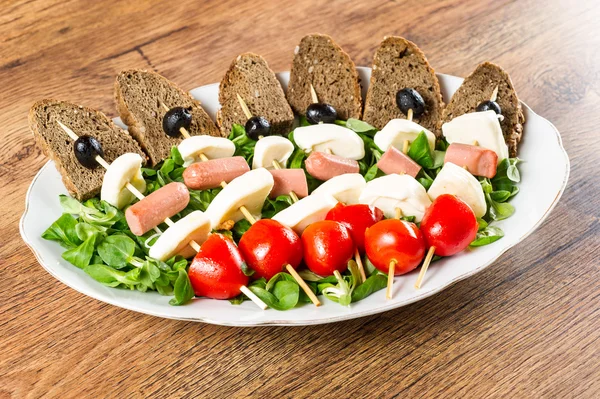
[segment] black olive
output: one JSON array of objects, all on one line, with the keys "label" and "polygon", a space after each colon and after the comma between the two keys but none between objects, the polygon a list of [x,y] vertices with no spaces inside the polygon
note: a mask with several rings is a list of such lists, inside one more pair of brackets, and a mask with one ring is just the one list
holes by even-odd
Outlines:
[{"label": "black olive", "polygon": [[192,119],[192,115],[189,109],[181,107],[175,107],[166,112],[163,118],[163,129],[166,134],[171,137],[177,137],[181,135],[180,129],[184,128],[189,131],[191,125]]},{"label": "black olive", "polygon": [[313,103],[308,106],[306,113],[306,117],[307,121],[311,124],[326,123],[334,123],[337,118],[337,113],[335,109],[332,105],[325,103]]},{"label": "black olive", "polygon": [[412,109],[414,119],[415,118],[420,118],[424,114],[425,110],[425,103],[421,95],[415,89],[409,88],[405,88],[398,91],[396,95],[396,103],[399,108],[404,115],[408,115],[408,110]]},{"label": "black olive", "polygon": [[493,110],[497,115],[501,114],[501,109],[499,105],[499,104],[494,101],[487,100],[482,102],[477,106],[476,111],[478,112],[482,112],[490,110]]},{"label": "black olive", "polygon": [[259,140],[260,136],[266,136],[270,135],[271,126],[267,119],[263,117],[259,116],[253,116],[246,121],[245,127],[246,133],[248,137],[254,140]]},{"label": "black olive", "polygon": [[75,141],[74,145],[74,149],[75,155],[80,164],[89,169],[94,169],[99,166],[99,165],[95,158],[98,156],[103,157],[104,153],[101,145],[94,137],[86,135],[82,135]]}]

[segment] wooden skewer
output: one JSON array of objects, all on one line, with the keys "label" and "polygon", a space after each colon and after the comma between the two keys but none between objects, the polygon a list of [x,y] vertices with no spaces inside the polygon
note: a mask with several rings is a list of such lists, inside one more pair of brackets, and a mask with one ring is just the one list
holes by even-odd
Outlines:
[{"label": "wooden skewer", "polygon": [[[393,259],[389,264],[388,277],[386,293],[386,300],[392,299],[393,295],[393,285],[395,272],[395,268],[397,261]],[[395,214],[394,218],[399,220],[402,216],[402,212],[401,208],[397,207],[395,209]]]},{"label": "wooden skewer", "polygon": [[404,140],[403,145],[402,153],[407,154],[409,150],[409,144],[410,144],[409,140]]},{"label": "wooden skewer", "polygon": [[474,140],[473,143],[474,146],[479,146],[479,144],[478,140]]},{"label": "wooden skewer", "polygon": [[434,255],[436,248],[437,247],[433,246],[429,248],[429,249],[423,264],[420,271],[418,278],[415,284],[415,289],[420,289],[423,280],[430,263]]},{"label": "wooden skewer", "polygon": [[318,97],[314,88],[312,84],[310,84],[310,91],[312,103],[318,103]]},{"label": "wooden skewer", "polygon": [[490,101],[495,101],[497,100],[497,96],[499,88],[500,87],[496,86],[493,91],[490,97]]},{"label": "wooden skewer", "polygon": [[[284,267],[288,271],[311,300],[316,307],[320,306],[321,304],[317,297],[310,288],[293,268],[289,263]],[[244,100],[242,98],[237,92],[236,94],[237,98],[244,113],[247,119],[251,119],[252,115]],[[252,224],[257,222],[243,205],[240,210],[244,215],[248,221]],[[289,193],[295,203],[299,200],[297,196],[293,191]],[[281,166],[277,160],[273,160],[273,165],[276,169],[280,169]],[[226,182],[221,182],[221,186],[224,187],[226,186]]]},{"label": "wooden skewer", "polygon": [[388,275],[388,279],[386,293],[386,298],[387,300],[392,299],[393,295],[393,286],[394,276],[395,272],[396,260],[392,260],[389,265]]},{"label": "wooden skewer", "polygon": [[[190,133],[183,127],[182,126],[179,130],[183,137],[186,138],[186,139],[191,137]],[[168,113],[169,109],[166,104],[164,104],[161,100],[161,105]]]},{"label": "wooden skewer", "polygon": [[407,115],[407,120],[412,121],[413,119],[413,110],[411,107],[409,110],[408,108]]},{"label": "wooden skewer", "polygon": [[362,259],[359,251],[358,248],[355,248],[355,260],[357,264],[360,273],[361,279],[361,283],[364,283],[366,280],[366,275],[362,261]]},{"label": "wooden skewer", "polygon": [[252,116],[252,114],[247,106],[247,105],[240,95],[237,92],[236,94],[237,98],[244,113],[247,119],[250,119]]},{"label": "wooden skewer", "polygon": [[[241,291],[245,293],[254,303],[262,309],[264,310],[268,307],[262,300],[255,295],[246,287],[242,285]],[[144,199],[145,197],[139,190],[129,183],[125,184],[129,191],[140,200]],[[70,138],[76,141],[78,137],[73,131],[61,122],[57,121],[60,127],[68,134]],[[102,157],[96,156],[96,161],[107,170],[109,165]],[[191,240],[188,244],[197,252],[199,252],[201,247],[195,240]],[[175,223],[169,218],[167,218],[163,221],[171,228]],[[162,234],[159,228],[155,225],[154,229],[157,233]],[[248,220],[252,223],[256,221],[249,213],[246,209],[252,220]],[[207,159],[202,153],[199,157]]]}]

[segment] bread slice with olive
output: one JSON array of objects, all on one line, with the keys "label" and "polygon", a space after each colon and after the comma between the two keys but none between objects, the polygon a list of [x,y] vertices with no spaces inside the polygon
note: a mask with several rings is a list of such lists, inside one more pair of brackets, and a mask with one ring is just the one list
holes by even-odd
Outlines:
[{"label": "bread slice with olive", "polygon": [[238,95],[243,99],[253,117],[263,117],[270,126],[270,134],[287,135],[292,129],[294,117],[293,113],[285,97],[284,91],[274,73],[262,56],[252,53],[245,53],[238,56],[231,64],[220,83],[219,90],[219,100],[221,107],[217,114],[217,122],[223,135],[228,135],[231,131],[233,124],[239,124],[245,126],[248,119],[241,106]]},{"label": "bread slice with olive", "polygon": [[401,37],[385,37],[374,54],[369,90],[366,97],[363,120],[381,130],[392,119],[407,118],[408,109],[412,109],[413,120],[422,126],[438,135],[440,134],[440,121],[444,105],[438,80],[434,70],[428,62],[423,52],[413,43]]},{"label": "bread slice with olive", "polygon": [[[463,82],[450,101],[443,112],[442,122],[447,122],[460,115],[481,110],[492,109],[502,114],[503,118],[500,123],[505,141],[509,149],[509,154],[512,158],[517,156],[517,148],[522,136],[525,119],[521,105],[509,75],[498,65],[488,62],[484,62],[477,67]],[[495,101],[490,104],[490,99],[497,86],[498,90]]]},{"label": "bread slice with olive", "polygon": [[[171,109],[180,107],[190,112],[180,109],[179,111],[192,119],[187,121],[189,125],[187,129],[191,135],[199,135],[222,136],[212,120],[197,100],[193,99],[191,95],[166,78],[157,73],[144,70],[133,69],[120,72],[115,80],[115,98],[117,110],[122,120],[128,127],[131,134],[140,144],[142,148],[148,155],[151,166],[155,165],[169,156],[171,147],[179,144],[183,139],[177,128],[171,133],[174,137],[167,135],[163,127],[163,120],[167,111],[162,104]],[[182,124],[186,121],[177,120],[172,125]]]},{"label": "bread slice with olive", "polygon": [[311,34],[302,38],[295,50],[287,92],[287,98],[293,110],[300,115],[306,115],[308,106],[313,103],[310,85],[314,87],[319,103],[325,103],[331,105],[336,110],[338,119],[360,118],[362,109],[362,101],[360,79],[354,63],[346,52],[327,35],[319,34]]},{"label": "bread slice with olive", "polygon": [[[48,99],[36,102],[31,108],[29,114],[29,126],[36,142],[46,156],[53,160],[69,193],[80,201],[96,196],[100,191],[102,184],[105,170],[94,162],[95,155],[100,155],[109,163],[124,153],[138,153],[145,162],[146,156],[136,141],[124,130],[114,124],[112,120],[102,113],[90,108],[68,102]],[[78,153],[76,154],[75,143],[59,125],[58,120],[71,129],[80,137],[78,141]],[[84,164],[94,168],[83,167]]]}]

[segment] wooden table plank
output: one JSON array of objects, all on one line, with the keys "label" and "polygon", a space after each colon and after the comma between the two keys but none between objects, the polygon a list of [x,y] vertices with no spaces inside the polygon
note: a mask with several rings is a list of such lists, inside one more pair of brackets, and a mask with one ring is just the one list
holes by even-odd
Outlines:
[{"label": "wooden table plank", "polygon": [[[4,276],[0,290],[0,398],[9,397],[346,397],[600,397],[600,267],[599,178],[600,74],[600,9],[593,2],[533,1],[447,1],[368,2],[291,0],[241,2],[237,0],[193,2],[103,2],[32,0],[5,2],[0,19],[0,188],[1,229],[0,258]],[[157,70],[187,89],[219,80],[233,58],[244,50],[263,54],[275,70],[288,70],[295,45],[304,34],[317,31],[331,34],[359,65],[369,65],[375,48],[384,35],[401,34],[420,45],[437,71],[465,76],[482,60],[492,60],[509,70],[521,98],[558,127],[572,162],[572,173],[566,193],[546,222],[533,234],[483,272],[421,302],[380,315],[329,325],[293,328],[273,327],[238,329],[153,318],[100,303],[63,286],[43,270],[18,235],[18,220],[23,211],[25,191],[34,175],[46,161],[27,130],[27,111],[35,100],[50,96],[90,105],[114,116],[112,85],[118,70],[137,66]]]}]

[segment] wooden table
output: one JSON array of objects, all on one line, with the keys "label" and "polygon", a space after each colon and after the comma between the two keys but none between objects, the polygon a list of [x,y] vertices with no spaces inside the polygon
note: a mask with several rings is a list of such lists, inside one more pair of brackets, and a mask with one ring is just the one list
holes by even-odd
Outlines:
[{"label": "wooden table", "polygon": [[[207,1],[147,2],[37,1],[3,1],[0,19],[0,210],[2,281],[0,291],[0,397],[253,397],[265,398],[342,397],[590,397],[600,397],[600,271],[599,266],[600,144],[600,8],[591,1],[464,1],[356,2],[333,0],[322,6],[315,1]],[[288,70],[295,46],[304,34],[317,31],[331,34],[359,65],[370,65],[372,55],[383,35],[400,34],[420,45],[437,71],[465,76],[480,62],[488,59],[504,66],[510,73],[522,100],[558,126],[571,159],[572,171],[567,191],[546,222],[533,234],[483,272],[417,304],[383,314],[337,324],[298,328],[233,328],[159,319],[110,306],[82,295],[56,281],[41,268],[18,234],[18,223],[28,185],[46,159],[35,145],[27,126],[27,110],[36,99],[54,97],[93,106],[114,117],[113,80],[120,69],[137,66],[158,71],[187,89],[219,80],[233,58],[244,51],[261,53],[275,70]]]}]

